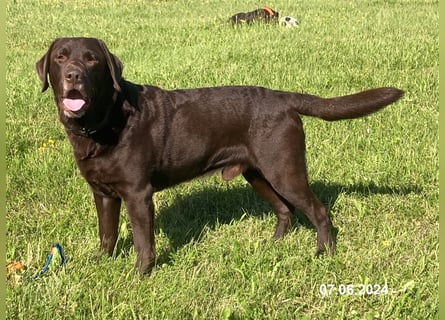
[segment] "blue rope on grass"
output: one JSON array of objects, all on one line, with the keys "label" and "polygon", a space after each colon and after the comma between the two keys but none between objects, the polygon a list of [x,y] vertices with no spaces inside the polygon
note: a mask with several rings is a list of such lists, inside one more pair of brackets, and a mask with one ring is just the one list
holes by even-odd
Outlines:
[{"label": "blue rope on grass", "polygon": [[49,268],[49,266],[54,256],[54,254],[58,253],[60,257],[61,261],[59,267],[63,267],[65,265],[66,261],[63,251],[63,250],[59,243],[55,243],[52,248],[49,254],[46,262],[44,266],[41,271],[38,272],[31,277],[31,279],[34,279],[39,277],[45,273]]}]

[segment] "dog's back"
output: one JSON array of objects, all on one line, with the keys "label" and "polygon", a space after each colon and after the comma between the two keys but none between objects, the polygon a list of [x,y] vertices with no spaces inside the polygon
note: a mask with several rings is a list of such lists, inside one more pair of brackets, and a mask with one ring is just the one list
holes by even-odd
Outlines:
[{"label": "dog's back", "polygon": [[234,24],[244,24],[242,23],[250,24],[255,22],[260,21],[268,23],[274,21],[278,21],[279,13],[269,7],[265,6],[254,11],[246,12],[241,12],[234,15],[229,20]]}]

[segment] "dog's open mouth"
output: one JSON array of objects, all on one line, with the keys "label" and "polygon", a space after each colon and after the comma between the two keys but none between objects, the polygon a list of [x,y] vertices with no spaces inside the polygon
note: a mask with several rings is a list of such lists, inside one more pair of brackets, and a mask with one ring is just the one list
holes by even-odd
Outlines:
[{"label": "dog's open mouth", "polygon": [[83,96],[80,91],[76,90],[72,90],[70,91],[69,91],[66,97],[62,99],[63,106],[66,111],[74,112],[78,112],[86,105],[88,101],[87,102],[88,99]]}]

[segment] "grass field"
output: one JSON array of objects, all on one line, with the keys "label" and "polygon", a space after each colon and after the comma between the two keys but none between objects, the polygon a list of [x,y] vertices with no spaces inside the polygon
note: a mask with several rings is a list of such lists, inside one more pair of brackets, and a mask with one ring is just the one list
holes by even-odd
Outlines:
[{"label": "grass field", "polygon": [[[20,261],[28,267],[24,274],[11,274],[7,279],[6,314],[11,319],[438,319],[438,245],[439,215],[438,200],[439,28],[438,1],[315,1],[275,0],[267,4],[282,14],[300,19],[300,28],[294,29],[260,25],[232,28],[225,20],[233,13],[252,10],[263,4],[249,0],[238,4],[230,0],[183,1],[17,1],[7,1],[6,141],[7,145],[7,261]],[[326,96],[335,96],[380,86],[395,86],[406,90],[405,98],[370,118],[331,123],[304,117],[311,188],[328,207],[337,232],[337,256],[315,258],[315,230],[297,211],[291,230],[281,242],[270,241],[274,230],[275,218],[269,207],[259,199],[241,177],[227,184],[218,176],[193,181],[159,193],[155,197],[156,209],[157,266],[152,276],[141,279],[132,268],[135,258],[130,227],[123,209],[118,246],[114,258],[92,259],[99,245],[96,216],[91,194],[75,166],[70,146],[58,121],[51,92],[43,93],[34,66],[53,39],[62,36],[90,36],[102,38],[125,65],[124,77],[130,81],[157,85],[167,89],[239,84],[264,86],[280,90],[301,91]],[[53,242],[62,244],[69,261],[61,272],[50,271],[36,280],[28,281],[26,277],[42,268]],[[369,294],[360,294],[360,288],[370,288]],[[377,294],[378,286],[386,289]]]}]

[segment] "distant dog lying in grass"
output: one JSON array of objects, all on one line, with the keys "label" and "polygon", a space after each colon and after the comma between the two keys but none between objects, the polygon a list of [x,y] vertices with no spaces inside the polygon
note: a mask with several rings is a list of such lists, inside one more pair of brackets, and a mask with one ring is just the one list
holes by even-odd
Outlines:
[{"label": "distant dog lying in grass", "polygon": [[250,12],[245,13],[243,12],[233,15],[230,19],[233,24],[245,24],[243,23],[250,24],[256,22],[264,22],[268,23],[273,22],[278,22],[279,13],[269,7],[265,6],[264,7]]}]

